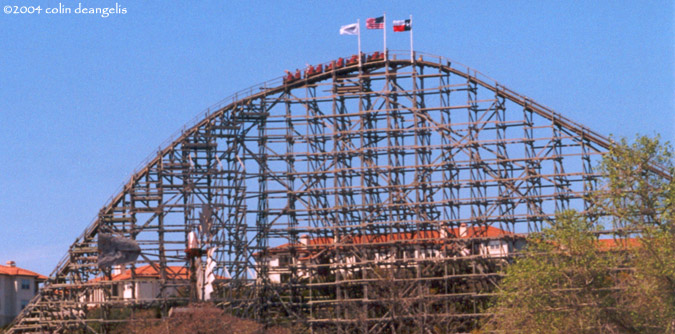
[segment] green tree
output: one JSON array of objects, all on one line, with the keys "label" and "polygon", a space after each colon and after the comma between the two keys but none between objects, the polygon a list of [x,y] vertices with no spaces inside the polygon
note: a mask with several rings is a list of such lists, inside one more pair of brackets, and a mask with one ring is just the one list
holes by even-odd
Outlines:
[{"label": "green tree", "polygon": [[531,236],[528,241],[528,248],[514,265],[510,266],[501,284],[497,301],[490,311],[496,313],[488,324],[487,329],[516,333],[594,333],[611,331],[615,328],[603,320],[607,318],[602,309],[615,306],[612,290],[614,286],[616,271],[611,270],[618,265],[618,258],[612,252],[598,252],[598,241],[591,226],[574,211],[560,213],[554,222],[540,234]]},{"label": "green tree", "polygon": [[605,175],[604,187],[595,194],[598,211],[610,219],[619,236],[637,237],[640,241],[640,246],[631,250],[629,262],[634,271],[619,282],[617,320],[627,327],[637,329],[641,332],[665,333],[675,333],[675,188],[673,158],[673,148],[668,144],[661,144],[658,138],[639,137],[630,145],[625,139],[616,143],[604,157],[600,166],[600,172]]},{"label": "green tree", "polygon": [[[488,311],[495,315],[485,323],[484,329],[513,333],[675,333],[675,209],[675,192],[672,148],[668,144],[662,145],[658,139],[640,137],[631,145],[625,140],[618,141],[604,157],[599,169],[605,177],[600,190],[588,198],[595,203],[595,209],[587,216],[571,211],[558,214],[556,221],[541,233],[528,237],[528,247],[517,261],[507,269],[494,304]],[[612,228],[618,232],[614,238],[633,242],[619,243],[609,249],[597,237],[597,229]]]},{"label": "green tree", "polygon": [[595,203],[595,214],[607,217],[611,220],[613,227],[623,232],[627,232],[672,223],[675,201],[675,184],[673,180],[674,171],[673,164],[673,149],[668,143],[662,144],[658,138],[639,137],[631,144],[625,139],[615,142],[603,157],[598,170],[603,176],[600,190],[595,193],[591,201]]}]

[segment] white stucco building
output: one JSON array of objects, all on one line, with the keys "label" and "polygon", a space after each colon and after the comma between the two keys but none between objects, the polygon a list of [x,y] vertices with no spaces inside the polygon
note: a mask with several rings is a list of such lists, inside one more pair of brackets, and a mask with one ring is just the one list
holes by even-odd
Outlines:
[{"label": "white stucco building", "polygon": [[[419,261],[438,260],[449,257],[475,256],[487,258],[505,258],[512,252],[523,247],[525,243],[523,236],[491,226],[471,227],[462,224],[456,228],[445,228],[437,230],[370,235],[343,236],[338,243],[332,237],[311,238],[307,236],[300,236],[298,244],[284,244],[253,255],[259,264],[267,267],[270,283],[284,283],[291,277],[292,267],[296,267],[298,279],[309,278],[311,267],[320,268],[316,272],[320,275],[340,272],[347,273],[364,262],[370,262],[387,268],[389,262],[402,261],[413,266]],[[333,255],[330,249],[353,246],[359,249],[359,257],[348,252],[338,252],[340,259]]]},{"label": "white stucco building", "polygon": [[83,296],[82,301],[88,302],[90,306],[94,306],[102,302],[110,300],[127,301],[152,301],[161,298],[162,294],[168,296],[176,294],[179,286],[189,284],[189,274],[187,268],[176,266],[170,266],[166,268],[166,279],[177,283],[177,287],[166,288],[161,292],[160,275],[156,267],[149,265],[144,266],[137,267],[133,276],[131,270],[127,269],[116,268],[113,272],[111,279],[100,277],[91,280],[90,283],[95,283],[99,285],[111,285],[110,297],[106,298],[103,288],[92,289],[94,291]]},{"label": "white stucco building", "polygon": [[47,279],[47,277],[28,270],[17,267],[14,261],[7,261],[6,265],[0,265],[0,326],[5,326],[13,320],[38,292],[39,285]]}]

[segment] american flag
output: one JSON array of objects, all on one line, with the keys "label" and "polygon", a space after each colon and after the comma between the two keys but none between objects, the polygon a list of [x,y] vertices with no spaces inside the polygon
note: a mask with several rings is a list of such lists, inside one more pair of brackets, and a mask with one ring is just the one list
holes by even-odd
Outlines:
[{"label": "american flag", "polygon": [[384,17],[378,17],[376,18],[367,18],[366,23],[366,28],[369,29],[384,29]]}]

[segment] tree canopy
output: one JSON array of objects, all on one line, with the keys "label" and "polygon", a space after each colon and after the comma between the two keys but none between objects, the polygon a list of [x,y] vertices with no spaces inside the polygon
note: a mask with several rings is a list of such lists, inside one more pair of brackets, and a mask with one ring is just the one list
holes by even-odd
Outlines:
[{"label": "tree canopy", "polygon": [[[506,271],[493,305],[487,312],[495,314],[486,323],[483,329],[487,331],[513,333],[675,333],[675,191],[672,147],[667,144],[661,144],[658,138],[639,137],[631,145],[625,140],[618,141],[603,158],[598,171],[604,176],[599,188],[589,199],[594,205],[588,212],[580,213],[573,210],[559,213],[549,227],[528,237],[528,247]],[[599,233],[608,230],[614,232],[610,234]]]}]

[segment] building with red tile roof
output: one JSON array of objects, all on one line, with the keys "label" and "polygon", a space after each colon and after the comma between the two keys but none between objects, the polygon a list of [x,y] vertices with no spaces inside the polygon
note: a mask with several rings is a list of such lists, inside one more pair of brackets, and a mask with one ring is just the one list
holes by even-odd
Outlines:
[{"label": "building with red tile roof", "polygon": [[[95,289],[90,293],[83,297],[83,301],[89,302],[92,306],[109,299],[123,301],[150,301],[162,298],[163,295],[169,296],[177,294],[180,287],[189,285],[190,274],[187,267],[179,266],[170,266],[166,267],[166,280],[174,281],[176,286],[162,291],[159,282],[161,277],[156,265],[146,265],[137,267],[133,270],[120,267],[115,268],[110,278],[104,277],[99,277],[89,280],[89,283],[98,283],[100,287]],[[111,284],[100,284],[107,281]],[[109,294],[108,298],[105,294]]]},{"label": "building with red tile roof", "polygon": [[4,326],[12,321],[37,293],[40,284],[47,280],[47,277],[26,269],[17,267],[14,261],[7,261],[6,265],[0,265],[0,326]]},{"label": "building with red tile roof", "polygon": [[[191,274],[189,268],[185,266],[167,266],[164,279],[170,282],[162,289],[159,267],[155,264],[148,264],[131,269],[123,266],[114,266],[111,277],[98,277],[91,279],[87,283],[95,283],[96,287],[91,292],[86,294],[81,300],[93,306],[108,300],[116,300],[124,302],[154,301],[186,292],[191,285]],[[210,299],[210,292],[213,288],[212,284],[225,281],[229,278],[205,273],[205,270],[198,270],[195,279],[198,285],[204,288],[205,300]],[[200,274],[208,276],[199,278]],[[203,279],[207,282],[202,284]]]},{"label": "building with red tile roof", "polygon": [[[523,236],[491,226],[476,226],[468,227],[464,223],[460,227],[435,230],[390,233],[386,234],[342,235],[338,241],[332,237],[311,237],[305,234],[299,238],[299,243],[287,243],[253,254],[259,265],[267,266],[269,279],[273,283],[285,282],[291,277],[292,269],[297,270],[297,276],[302,279],[318,274],[328,274],[345,270],[340,268],[363,264],[365,262],[377,265],[387,265],[392,262],[401,261],[408,263],[441,259],[445,257],[479,256],[489,258],[504,258],[515,249],[521,248],[525,244]],[[346,255],[350,252],[332,252],[338,249],[344,250],[348,248],[358,249],[361,257]]]}]

